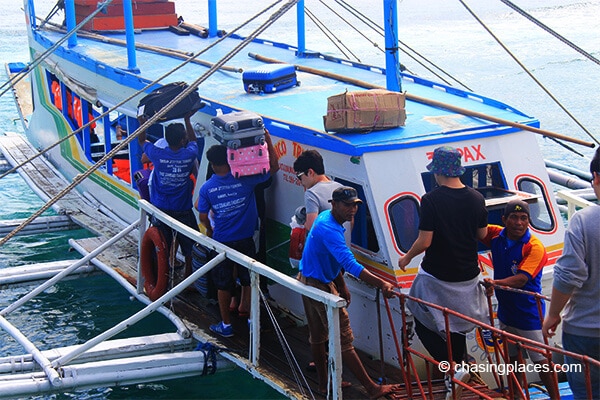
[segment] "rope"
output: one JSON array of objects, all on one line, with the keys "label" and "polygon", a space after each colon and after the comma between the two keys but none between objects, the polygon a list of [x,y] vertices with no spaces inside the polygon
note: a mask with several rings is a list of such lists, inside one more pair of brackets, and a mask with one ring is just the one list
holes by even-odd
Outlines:
[{"label": "rope", "polygon": [[504,44],[483,22],[468,6],[463,0],[458,0],[473,17],[492,37],[521,68],[524,72],[528,74],[545,93],[569,116],[596,144],[600,144],[600,141],[572,114],[528,69]]},{"label": "rope", "polygon": [[600,60],[596,58],[592,55],[579,47],[547,26],[527,12],[520,8],[509,0],[500,0],[505,4],[527,19],[529,20],[564,43],[590,60],[600,65]]},{"label": "rope", "polygon": [[4,89],[0,93],[0,97],[6,93],[10,88],[23,79],[38,65],[61,45],[93,18],[106,6],[112,2],[112,0],[105,0],[103,3],[99,4],[99,7],[87,17],[83,20],[69,32],[52,46],[45,51],[30,64],[25,68],[1,85],[0,84],[0,89]]},{"label": "rope", "polygon": [[314,395],[311,390],[307,380],[289,344],[285,338],[283,331],[277,321],[274,313],[268,302],[266,297],[261,289],[259,287],[259,293],[260,295],[268,315],[273,325],[275,332],[291,370],[295,381],[303,397],[308,396],[304,388],[305,387],[309,388],[310,395],[313,400],[315,399]]},{"label": "rope", "polygon": [[[398,49],[403,52],[403,53],[443,82],[451,86],[451,83],[423,62],[417,59],[417,57],[421,59],[439,71],[447,77],[462,87],[470,91],[472,91],[467,85],[463,83],[420,53],[404,42],[398,39],[398,42],[401,47]],[[335,0],[339,5],[382,37],[384,37],[384,29],[375,22],[355,8],[341,0]],[[371,41],[374,47],[380,48],[377,44]],[[416,74],[406,68],[406,70],[413,75],[417,75]]]},{"label": "rope", "polygon": [[217,352],[221,351],[222,349],[209,342],[203,343],[199,342],[195,350],[201,352],[203,355],[204,362],[203,365],[203,370],[201,376],[212,375],[216,374],[217,368],[217,362],[216,358]]},{"label": "rope", "polygon": [[64,0],[58,0],[46,17],[42,22],[39,27],[41,30],[45,25],[59,10],[64,9]]},{"label": "rope", "polygon": [[327,28],[306,6],[304,12],[322,32],[333,45],[338,48],[338,49],[347,59],[349,58],[345,51],[342,48],[346,49],[352,56],[360,62],[357,56],[338,38],[334,35],[332,31]]},{"label": "rope", "polygon": [[15,171],[71,138],[97,121],[102,119],[109,114],[128,102],[132,99],[160,82],[189,63],[197,59],[198,57],[217,45],[254,20],[282,0],[278,0],[278,1],[267,7],[245,22],[201,51],[190,57],[176,67],[161,76],[148,84],[128,97],[124,99],[105,112],[101,114],[84,125],[61,139],[42,150],[38,153],[30,158],[12,168],[0,175],[0,179]]},{"label": "rope", "polygon": [[47,210],[61,198],[73,189],[80,183],[98,169],[118,152],[123,149],[141,133],[147,129],[169,111],[184,98],[197,89],[199,85],[207,79],[223,65],[237,54],[260,34],[296,4],[298,0],[290,0],[254,31],[250,36],[245,39],[201,76],[161,109],[156,114],[146,121],[131,134],[108,153],[99,160],[91,167],[83,173],[76,175],[71,183],[50,200],[35,213],[24,221],[15,229],[0,240],[0,247],[4,244],[27,225],[40,215]]}]

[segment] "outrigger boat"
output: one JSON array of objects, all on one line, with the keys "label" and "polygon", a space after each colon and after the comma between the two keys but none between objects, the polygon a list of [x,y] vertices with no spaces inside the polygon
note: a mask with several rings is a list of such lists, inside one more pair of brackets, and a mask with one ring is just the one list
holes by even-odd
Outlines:
[{"label": "outrigger boat", "polygon": [[[315,378],[295,383],[296,369],[282,360],[298,350],[300,363],[309,361],[300,295],[315,297],[327,305],[332,323],[345,300],[304,287],[292,278],[298,273],[289,263],[290,219],[303,200],[303,189],[294,175],[293,161],[304,150],[317,149],[324,157],[328,177],[356,189],[364,204],[357,213],[352,234],[352,252],[367,269],[398,286],[399,303],[388,304],[374,289],[357,280],[348,278],[354,304],[349,309],[356,339],[355,346],[367,359],[384,361],[389,375],[404,385],[404,395],[442,395],[439,382],[420,384],[424,367],[433,361],[415,361],[420,353],[416,338],[410,339],[411,318],[403,304],[420,262],[416,258],[405,273],[397,267],[398,258],[409,249],[417,235],[420,197],[434,186],[434,177],[426,170],[434,148],[446,144],[460,149],[466,171],[463,181],[485,195],[490,223],[499,223],[503,205],[517,197],[531,203],[531,228],[548,249],[549,263],[544,274],[545,287],[550,287],[552,264],[561,255],[564,224],[552,184],[535,138],[536,133],[593,147],[591,143],[543,130],[538,120],[497,100],[399,71],[396,0],[384,0],[386,49],[385,67],[355,62],[310,50],[305,36],[304,1],[275,2],[230,33],[218,29],[216,1],[209,1],[208,28],[181,21],[172,2],[160,0],[64,1],[64,24],[54,18],[38,19],[34,0],[24,0],[31,60],[28,64],[10,64],[8,68],[29,144],[14,134],[2,138],[3,152],[47,202],[44,210],[52,206],[98,236],[71,243],[85,257],[76,263],[58,268],[45,266],[39,275],[12,270],[12,282],[29,282],[55,276],[30,293],[36,294],[88,263],[114,277],[148,307],[144,311],[85,344],[53,353],[41,351],[4,318],[30,298],[30,295],[0,312],[2,327],[23,343],[30,355],[25,373],[2,369],[0,396],[13,396],[114,384],[120,384],[194,375],[217,367],[206,352],[202,363],[185,369],[187,353],[176,366],[138,354],[119,357],[119,343],[111,345],[104,359],[90,350],[148,313],[160,309],[173,320],[179,335],[158,339],[163,355],[171,340],[189,351],[190,340],[214,344],[234,351],[221,351],[221,355],[292,398],[311,397]],[[209,132],[212,117],[244,109],[261,115],[279,154],[280,169],[265,192],[266,255],[263,262],[254,261],[182,225],[139,198],[135,173],[144,168],[136,136],[147,128],[153,141],[162,136],[161,116],[177,105],[180,96],[141,126],[136,118],[140,99],[163,84],[186,81],[185,95],[197,90],[206,105],[191,117],[202,150],[195,196],[208,170],[204,151],[218,142]],[[152,303],[145,295],[138,259],[138,245],[145,233],[149,214],[220,254],[217,258],[197,268],[191,277],[172,281],[170,288]],[[251,324],[234,327],[242,333],[231,339],[215,338],[206,328],[219,318],[213,302],[198,293],[183,292],[226,256],[253,271]],[[407,120],[385,130],[348,129],[335,133],[323,130],[329,97],[347,93],[363,93],[372,88],[403,94]],[[270,93],[246,92],[241,73],[275,63],[292,64],[300,84]],[[500,357],[498,339],[528,342],[481,323],[489,335],[472,334],[470,352],[476,361]],[[296,45],[261,38],[264,31],[286,12],[297,9]],[[342,369],[336,333],[332,328],[329,353],[334,398],[341,398]],[[464,389],[485,398],[501,396],[507,382],[490,373],[477,385]],[[293,342],[289,349],[278,350],[271,330],[265,329],[266,313],[273,317],[280,337]],[[128,372],[127,379],[120,379],[119,369],[136,357],[132,369],[141,368],[141,373]],[[484,251],[479,255],[483,274],[491,274],[490,256]],[[574,207],[590,204],[580,192],[568,202]],[[164,370],[144,376],[145,366],[153,362]],[[3,237],[4,244],[37,214]],[[550,343],[537,350],[564,354]],[[355,388],[345,396],[362,397],[364,393]],[[168,302],[174,307],[173,315],[161,307]],[[15,365],[15,357],[0,363]],[[31,107],[27,108],[27,93],[31,94]],[[385,307],[389,321],[380,314]]]}]

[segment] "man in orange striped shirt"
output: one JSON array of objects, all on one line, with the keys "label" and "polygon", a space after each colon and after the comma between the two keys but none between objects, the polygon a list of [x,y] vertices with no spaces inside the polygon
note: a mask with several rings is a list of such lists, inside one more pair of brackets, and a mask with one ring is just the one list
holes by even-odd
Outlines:
[{"label": "man in orange striped shirt", "polygon": [[[484,280],[490,290],[495,285],[511,287],[541,294],[541,286],[542,270],[548,259],[545,248],[538,238],[532,235],[528,227],[530,217],[528,204],[521,200],[512,200],[506,205],[502,219],[505,229],[497,225],[488,225],[488,234],[482,241],[485,245],[491,248],[494,271],[494,280],[488,278]],[[542,316],[539,315],[536,299],[530,295],[499,289],[495,291],[498,302],[498,310],[497,314],[501,329],[520,336],[543,343],[543,338],[541,330],[544,310],[544,302],[541,303]],[[540,368],[539,376],[546,387],[552,399],[559,399],[558,389],[553,382],[551,368],[549,364],[547,368]],[[544,354],[528,350],[529,357],[533,362],[541,364],[548,364],[547,360]],[[513,345],[509,345],[510,362],[514,365],[518,360],[518,349]],[[516,398],[523,398],[522,394],[515,393]]]}]

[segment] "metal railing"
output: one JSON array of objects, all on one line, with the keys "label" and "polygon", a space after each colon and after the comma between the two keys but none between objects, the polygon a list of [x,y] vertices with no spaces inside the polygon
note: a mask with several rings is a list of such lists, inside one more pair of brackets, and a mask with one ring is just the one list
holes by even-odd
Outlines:
[{"label": "metal railing", "polygon": [[[550,371],[557,372],[552,355],[567,356],[581,363],[585,377],[588,398],[592,399],[591,367],[600,368],[600,362],[586,355],[578,354],[561,349],[549,346],[547,342],[541,343],[509,333],[494,327],[491,296],[488,296],[488,307],[490,311],[490,325],[449,309],[403,293],[395,292],[396,296],[399,300],[402,319],[401,338],[398,340],[388,300],[384,298],[393,335],[400,363],[401,372],[405,382],[405,389],[408,397],[419,396],[424,399],[433,397],[432,377],[430,371],[432,365],[440,367],[440,362],[410,346],[409,322],[407,316],[406,301],[413,301],[438,310],[443,313],[445,326],[446,341],[449,351],[449,366],[453,363],[451,352],[450,317],[459,318],[474,324],[483,342],[483,330],[491,332],[493,347],[493,353],[486,349],[487,361],[490,365],[509,364],[510,360],[508,349],[509,344],[515,344],[519,350],[524,349],[530,352],[536,352],[545,356],[550,366]],[[519,390],[529,399],[529,392],[522,389],[521,382],[527,388],[527,382],[525,374],[517,374],[517,371],[511,370],[506,374],[511,385],[505,386],[505,378],[497,372],[502,368],[489,368],[499,389],[506,398],[515,398],[515,390]],[[485,386],[470,386],[453,378],[454,383],[461,386],[466,390],[477,395],[481,398],[490,399],[494,398],[481,389]],[[514,291],[535,296],[541,316],[541,301],[548,301],[548,297],[535,293],[496,285],[496,289]],[[413,356],[425,361],[427,379],[422,382]],[[518,362],[524,365],[525,361],[519,351]],[[413,393],[411,382],[415,383],[419,393]],[[556,373],[554,373],[554,384],[558,383]]]},{"label": "metal railing", "polygon": [[[285,286],[289,290],[323,303],[326,308],[329,328],[329,350],[328,367],[333,389],[333,399],[341,399],[342,368],[335,367],[342,365],[339,320],[339,309],[346,306],[346,301],[342,298],[306,285],[293,278],[218,242],[170,217],[146,201],[140,199],[140,244],[146,229],[146,223],[148,216],[152,216],[171,228],[218,253],[217,257],[195,271],[183,281],[154,302],[164,304],[188,286],[204,275],[221,261],[226,258],[248,269],[250,273],[251,281],[250,339],[248,360],[240,362],[240,358],[232,357],[232,361],[248,371],[254,376],[264,380],[268,379],[257,370],[260,360],[260,290],[259,286],[260,278],[267,278],[278,284]],[[138,268],[137,291],[143,293],[143,279],[141,275],[141,268]]]}]

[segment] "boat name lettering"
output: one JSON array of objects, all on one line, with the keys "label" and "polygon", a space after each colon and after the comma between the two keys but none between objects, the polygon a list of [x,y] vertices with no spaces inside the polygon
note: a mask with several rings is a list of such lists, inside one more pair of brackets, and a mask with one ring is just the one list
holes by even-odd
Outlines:
[{"label": "boat name lettering", "polygon": [[[474,145],[462,147],[457,147],[458,151],[462,156],[464,162],[474,161],[485,160],[486,158],[481,149],[481,144],[477,144],[479,145]],[[427,152],[426,155],[428,160],[431,160],[433,155],[433,151],[431,152]]]}]

